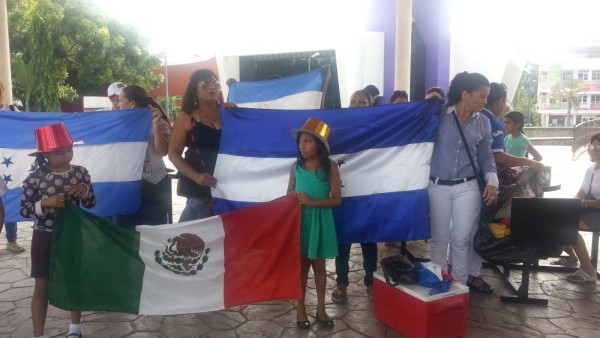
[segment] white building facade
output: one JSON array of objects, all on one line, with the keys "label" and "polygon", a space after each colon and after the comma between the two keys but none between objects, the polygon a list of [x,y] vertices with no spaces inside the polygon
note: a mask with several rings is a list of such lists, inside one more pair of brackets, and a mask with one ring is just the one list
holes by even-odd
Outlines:
[{"label": "white building facade", "polygon": [[[578,48],[570,59],[549,65],[540,65],[538,84],[538,109],[541,119],[541,125],[545,127],[553,127],[574,126],[580,123],[600,118],[600,46]],[[571,107],[571,114],[568,118],[568,103],[566,99],[559,99],[553,96],[553,89],[557,83],[574,78],[579,83],[575,93],[578,98],[578,107]]]}]

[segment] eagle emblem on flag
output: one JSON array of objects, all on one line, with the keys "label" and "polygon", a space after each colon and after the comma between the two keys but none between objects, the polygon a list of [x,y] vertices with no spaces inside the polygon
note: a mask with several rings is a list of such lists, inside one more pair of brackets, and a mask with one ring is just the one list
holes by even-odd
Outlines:
[{"label": "eagle emblem on flag", "polygon": [[184,233],[167,240],[169,244],[165,246],[164,251],[156,250],[154,253],[155,261],[166,269],[177,274],[185,276],[195,275],[202,270],[209,257],[210,248],[207,248],[204,241],[198,235],[189,233]]}]

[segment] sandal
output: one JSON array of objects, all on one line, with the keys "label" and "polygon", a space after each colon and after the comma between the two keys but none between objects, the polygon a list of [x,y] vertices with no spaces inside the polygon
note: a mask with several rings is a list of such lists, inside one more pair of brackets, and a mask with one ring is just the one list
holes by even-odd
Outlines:
[{"label": "sandal", "polygon": [[6,244],[6,250],[10,251],[14,253],[21,253],[26,251],[25,247],[15,242],[10,242]]},{"label": "sandal", "polygon": [[327,319],[321,319],[319,316],[318,311],[316,315],[315,315],[317,323],[326,328],[333,328],[334,326],[334,322],[331,318]]},{"label": "sandal", "polygon": [[575,261],[573,261],[568,257],[560,257],[560,258],[554,261],[550,262],[550,265],[559,265],[563,266],[574,267],[578,266],[578,261],[576,258]]},{"label": "sandal", "polygon": [[469,276],[467,282],[467,287],[468,285],[470,291],[473,291],[485,294],[490,294],[494,292],[494,289],[486,282],[480,277]]},{"label": "sandal", "polygon": [[341,303],[346,301],[347,299],[346,288],[348,288],[344,285],[339,285],[335,287],[333,293],[332,291],[331,297],[332,301],[336,303]]},{"label": "sandal", "polygon": [[70,337],[77,338],[81,338],[83,337],[81,333],[69,333],[67,336],[67,338],[72,338]]},{"label": "sandal", "polygon": [[578,269],[571,275],[567,276],[567,280],[574,283],[595,282],[596,280],[596,276],[594,275],[590,275],[583,270],[582,269]]}]

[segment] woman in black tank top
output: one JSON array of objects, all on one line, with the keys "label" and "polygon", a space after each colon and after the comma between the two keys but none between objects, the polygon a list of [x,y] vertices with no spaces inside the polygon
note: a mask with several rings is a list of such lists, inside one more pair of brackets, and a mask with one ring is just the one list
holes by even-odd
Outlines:
[{"label": "woman in black tank top", "polygon": [[[181,112],[175,121],[170,138],[168,153],[169,159],[179,171],[178,195],[187,197],[186,205],[178,222],[208,217],[213,215],[211,188],[216,187],[218,181],[213,175],[220,142],[222,121],[219,109],[220,85],[216,76],[211,70],[201,69],[192,74],[184,95]],[[182,155],[187,146],[187,151]]]}]

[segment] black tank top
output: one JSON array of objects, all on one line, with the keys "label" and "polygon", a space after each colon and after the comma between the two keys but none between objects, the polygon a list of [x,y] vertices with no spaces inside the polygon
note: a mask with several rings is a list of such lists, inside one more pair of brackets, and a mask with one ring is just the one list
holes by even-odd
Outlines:
[{"label": "black tank top", "polygon": [[[192,117],[191,119],[193,127],[187,134],[186,139],[186,145],[187,149],[184,155],[184,160],[195,170],[199,173],[208,173],[213,176],[221,137],[221,130],[210,127],[202,123],[198,122]],[[200,197],[211,198],[211,193],[210,187],[195,184],[191,179],[181,175],[179,179],[180,183],[179,195],[190,197]]]}]

